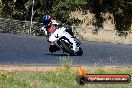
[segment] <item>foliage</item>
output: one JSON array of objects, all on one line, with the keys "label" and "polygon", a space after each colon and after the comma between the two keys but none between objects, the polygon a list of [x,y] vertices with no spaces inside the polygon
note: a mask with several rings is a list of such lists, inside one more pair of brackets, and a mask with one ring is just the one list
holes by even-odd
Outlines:
[{"label": "foliage", "polygon": [[69,20],[71,11],[74,11],[82,9],[82,7],[86,4],[86,0],[60,0],[58,4],[53,8],[53,16],[57,18],[55,19],[57,19],[63,22],[68,23],[68,22],[71,23],[71,19],[70,18]]},{"label": "foliage", "polygon": [[[69,18],[70,16],[70,12],[78,9],[82,9],[81,8],[85,3],[86,0],[33,0],[35,1],[34,6],[34,15],[33,20],[37,21],[37,20],[41,19],[41,18],[44,14],[48,14],[55,18],[56,19],[63,22],[63,21],[68,22],[70,22]],[[11,18],[19,20],[30,20],[32,8],[33,2],[32,4],[32,0],[5,0],[7,1],[3,0],[2,1],[2,11],[1,16],[8,18]]]},{"label": "foliage", "polygon": [[113,14],[115,18],[116,25],[115,26],[118,31],[126,31],[130,30],[131,25],[132,21],[132,0],[117,0],[119,1],[115,3],[115,7],[116,6],[113,11]]},{"label": "foliage", "polygon": [[[80,10],[85,12],[85,11],[89,10],[90,12],[95,14],[96,22],[95,21],[95,26],[98,28],[103,27],[102,22],[103,24],[104,20],[102,16],[102,13],[104,13],[108,12],[113,14],[114,16],[116,30],[122,31],[126,31],[131,29],[130,28],[132,21],[132,0],[34,0],[35,1],[34,6],[34,15],[33,20],[36,21],[40,20],[41,19],[43,15],[48,14],[58,20],[66,23],[71,24],[75,22],[79,22],[78,19],[72,19],[70,18],[70,14],[73,10],[74,11]],[[0,5],[0,15],[5,18],[10,18],[20,20],[27,20],[29,21],[31,17],[32,3],[33,0],[5,0],[1,0]]]},{"label": "foliage", "polygon": [[59,60],[60,66],[66,70],[66,72],[71,72],[72,69],[70,68],[73,66],[73,62],[72,58],[68,56],[69,57],[60,57]]},{"label": "foliage", "polygon": [[102,13],[108,12],[113,14],[115,22],[115,26],[116,30],[121,31],[126,31],[130,30],[132,18],[132,9],[131,11],[132,7],[132,0],[89,0],[88,3],[90,4],[88,4],[89,6],[88,7],[90,11],[90,12],[95,14],[96,22],[95,26],[100,27],[102,27],[103,18],[101,14]]}]

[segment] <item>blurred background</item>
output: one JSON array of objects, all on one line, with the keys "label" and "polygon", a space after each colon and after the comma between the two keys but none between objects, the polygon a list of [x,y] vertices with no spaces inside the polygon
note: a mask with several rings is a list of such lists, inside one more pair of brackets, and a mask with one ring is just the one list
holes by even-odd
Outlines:
[{"label": "blurred background", "polygon": [[52,16],[52,18],[60,22],[65,23],[72,27],[73,30],[78,37],[85,40],[98,41],[104,41],[108,42],[110,41],[115,42],[119,41],[123,42],[125,41],[131,43],[132,41],[132,37],[131,33],[132,27],[132,0],[0,0],[0,32],[5,33],[24,34],[37,35],[43,35],[43,31],[39,30],[42,25],[38,23],[40,19],[41,20],[42,16],[48,14]]}]

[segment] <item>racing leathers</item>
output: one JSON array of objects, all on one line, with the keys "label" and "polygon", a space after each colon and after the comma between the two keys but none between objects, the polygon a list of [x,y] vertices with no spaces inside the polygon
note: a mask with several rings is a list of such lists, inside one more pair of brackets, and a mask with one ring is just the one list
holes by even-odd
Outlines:
[{"label": "racing leathers", "polygon": [[[45,26],[44,26],[40,29],[44,30],[45,34],[48,39],[48,43],[49,42],[50,46],[49,51],[52,53],[57,51],[58,50],[56,46],[55,48],[55,46],[51,44],[50,43],[55,42],[53,41],[52,41],[51,37],[54,32],[56,31],[57,32],[56,30],[61,30],[62,28],[66,28],[61,25],[60,27],[60,24],[56,26],[55,25],[51,23],[52,24],[48,27],[50,28],[45,28]],[[78,50],[78,47],[76,50],[76,41],[74,39],[73,32],[68,33],[70,32],[66,33],[65,36],[68,40],[69,38],[69,40],[73,45],[72,51],[73,50],[75,52],[79,51]],[[51,49],[54,48],[56,49]],[[68,31],[69,31],[69,30],[68,29]],[[72,31],[72,30],[71,29],[71,31]],[[66,32],[67,32],[67,31],[66,30]],[[53,51],[52,52],[52,50],[53,50]]]}]

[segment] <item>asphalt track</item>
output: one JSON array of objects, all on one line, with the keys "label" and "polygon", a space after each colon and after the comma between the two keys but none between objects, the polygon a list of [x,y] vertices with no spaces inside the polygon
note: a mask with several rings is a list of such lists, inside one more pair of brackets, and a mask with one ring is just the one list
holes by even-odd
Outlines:
[{"label": "asphalt track", "polygon": [[[48,44],[45,38],[43,37],[38,36],[20,35],[16,34],[0,33],[0,65],[59,65],[59,57],[63,57],[69,55],[60,51],[57,52],[52,54],[48,51]],[[132,45],[115,44],[109,43],[94,42],[86,41],[81,41],[82,43],[82,47],[84,50],[84,52],[83,56],[72,56],[72,58],[74,65],[78,65],[99,66],[114,66],[112,65],[120,66],[118,65],[125,66],[132,66]]]}]

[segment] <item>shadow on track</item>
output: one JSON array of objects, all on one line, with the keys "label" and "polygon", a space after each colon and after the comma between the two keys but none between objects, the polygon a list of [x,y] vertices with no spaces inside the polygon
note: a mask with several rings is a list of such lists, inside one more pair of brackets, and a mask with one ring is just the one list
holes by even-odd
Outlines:
[{"label": "shadow on track", "polygon": [[77,57],[82,57],[80,56],[75,56],[77,55],[73,56],[75,55],[63,54],[45,54],[43,55],[52,56],[67,56],[74,57],[72,56]]},{"label": "shadow on track", "polygon": [[68,54],[46,54],[44,55],[51,56],[68,56]]}]

